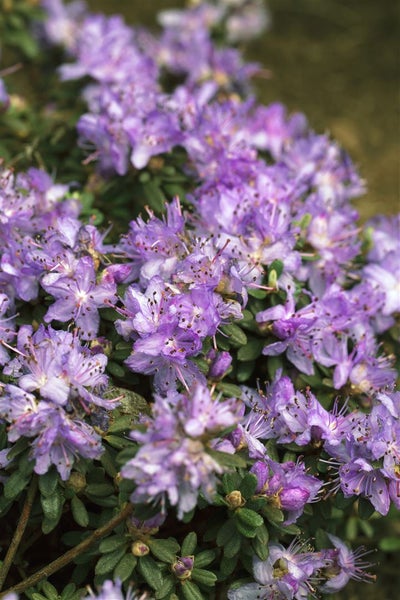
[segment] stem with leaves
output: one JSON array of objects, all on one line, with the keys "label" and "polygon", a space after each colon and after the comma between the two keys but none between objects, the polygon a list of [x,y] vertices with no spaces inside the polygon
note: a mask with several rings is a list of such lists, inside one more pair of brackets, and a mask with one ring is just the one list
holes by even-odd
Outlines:
[{"label": "stem with leaves", "polygon": [[36,493],[38,484],[37,476],[34,476],[31,481],[30,485],[28,489],[26,498],[15,532],[0,570],[0,590],[1,590],[7,577],[8,573],[10,569],[27,525]]},{"label": "stem with leaves", "polygon": [[11,592],[20,593],[40,582],[41,580],[50,576],[65,566],[75,558],[84,552],[94,543],[112,531],[115,527],[126,519],[133,512],[133,505],[129,503],[119,513],[104,525],[96,530],[88,537],[79,544],[26,579],[18,584],[10,588],[1,594],[0,598]]}]

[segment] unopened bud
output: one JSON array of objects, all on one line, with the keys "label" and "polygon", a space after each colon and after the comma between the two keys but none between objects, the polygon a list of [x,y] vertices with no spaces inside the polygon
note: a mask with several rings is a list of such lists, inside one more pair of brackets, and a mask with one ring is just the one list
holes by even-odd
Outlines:
[{"label": "unopened bud", "polygon": [[191,574],[193,568],[194,560],[194,556],[188,556],[186,557],[181,557],[177,558],[176,562],[172,564],[171,569],[173,573],[177,578],[181,580],[185,580],[189,578]]},{"label": "unopened bud", "polygon": [[77,494],[81,492],[85,489],[87,484],[85,475],[82,474],[76,471],[72,472],[69,478],[66,483],[66,485],[70,488]]},{"label": "unopened bud", "polygon": [[225,499],[229,505],[230,510],[231,509],[235,509],[244,506],[245,502],[246,502],[241,493],[239,490],[235,490],[225,496]]},{"label": "unopened bud", "polygon": [[150,550],[149,546],[143,542],[139,540],[138,540],[134,542],[133,543],[131,547],[131,551],[134,556],[141,557],[146,555],[149,554]]},{"label": "unopened bud", "polygon": [[272,288],[276,289],[277,285],[278,276],[276,271],[275,269],[271,269],[268,276],[268,286]]}]

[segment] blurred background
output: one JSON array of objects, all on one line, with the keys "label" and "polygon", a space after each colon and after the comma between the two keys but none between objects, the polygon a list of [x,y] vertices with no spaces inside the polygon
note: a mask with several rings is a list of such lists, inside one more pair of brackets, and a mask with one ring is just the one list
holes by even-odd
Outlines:
[{"label": "blurred background", "polygon": [[[260,102],[282,101],[292,111],[304,111],[312,128],[319,132],[329,132],[348,151],[368,185],[368,194],[355,203],[364,220],[377,213],[392,214],[400,210],[399,84],[400,48],[398,41],[400,32],[400,6],[391,0],[267,0],[271,21],[270,28],[259,38],[244,48],[246,58],[260,62],[269,72],[268,78],[258,78],[253,81]],[[137,0],[90,0],[89,4],[94,11],[123,14],[128,22],[155,28],[157,11],[185,5],[182,0],[148,0],[144,3]]]}]

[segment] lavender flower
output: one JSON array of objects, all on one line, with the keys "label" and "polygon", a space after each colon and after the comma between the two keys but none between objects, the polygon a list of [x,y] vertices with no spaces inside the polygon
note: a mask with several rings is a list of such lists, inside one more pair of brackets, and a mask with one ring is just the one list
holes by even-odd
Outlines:
[{"label": "lavender flower", "polygon": [[351,578],[357,581],[370,582],[376,580],[375,576],[365,571],[371,564],[363,560],[363,556],[368,553],[361,547],[355,551],[351,551],[341,540],[332,534],[328,534],[329,539],[333,544],[336,550],[325,550],[325,556],[333,562],[321,572],[327,580],[320,588],[323,593],[334,593],[340,590],[347,584]]},{"label": "lavender flower", "polygon": [[68,415],[61,407],[53,406],[49,403],[44,401],[38,402],[34,396],[9,383],[5,388],[5,393],[0,398],[0,416],[10,423],[8,438],[11,442],[17,441],[21,436],[35,438],[31,447],[31,455],[35,462],[34,471],[39,474],[43,474],[47,472],[53,463],[59,472],[62,479],[67,481],[75,459],[79,456],[92,459],[99,458],[102,452],[101,438],[92,428],[81,420]]},{"label": "lavender flower", "polygon": [[222,401],[211,398],[210,392],[203,385],[196,385],[191,393],[181,394],[169,392],[165,399],[157,395],[153,411],[154,417],[147,422],[147,429],[146,433],[132,432],[131,436],[141,444],[138,452],[134,459],[128,461],[121,471],[123,477],[134,480],[137,486],[131,498],[133,502],[145,503],[151,501],[159,503],[161,512],[165,512],[167,499],[172,506],[177,506],[179,519],[196,506],[198,495],[200,491],[210,502],[215,491],[217,478],[224,470],[207,451],[210,442],[216,438],[219,432],[237,423],[238,404],[234,399]]},{"label": "lavender flower", "polygon": [[285,522],[288,524],[295,522],[302,513],[306,503],[312,502],[317,500],[317,494],[320,489],[322,484],[319,479],[306,473],[305,466],[300,462],[294,463],[289,461],[282,464],[274,462],[270,459],[264,459],[264,461],[256,461],[250,471],[256,475],[258,480],[256,492],[261,495],[265,495],[269,502],[276,507],[287,511],[288,516]]},{"label": "lavender flower", "polygon": [[6,87],[2,78],[0,76],[0,113],[4,112],[8,109],[10,101],[7,91]]},{"label": "lavender flower", "polygon": [[273,598],[289,600],[302,600],[315,590],[312,584],[314,574],[321,566],[330,564],[330,560],[322,559],[319,554],[310,552],[301,552],[302,548],[301,544],[294,542],[287,549],[276,543],[269,544],[269,556],[264,562],[257,557],[253,557],[253,570],[255,582],[228,590],[228,600],[269,600]]},{"label": "lavender flower", "polygon": [[123,592],[121,583],[118,579],[114,582],[110,580],[105,580],[97,594],[90,589],[88,595],[83,596],[85,600],[150,600],[150,595],[146,592],[135,591],[131,586],[126,593]]},{"label": "lavender flower", "polygon": [[97,283],[93,259],[89,257],[84,257],[78,260],[73,277],[63,277],[56,273],[45,275],[42,280],[42,287],[56,299],[55,303],[50,306],[44,318],[47,323],[56,320],[64,322],[73,319],[80,331],[81,338],[86,340],[91,339],[97,334],[100,320],[98,308],[103,306],[115,304],[117,300],[116,293],[116,286],[113,278],[108,278],[104,272],[101,282]]}]

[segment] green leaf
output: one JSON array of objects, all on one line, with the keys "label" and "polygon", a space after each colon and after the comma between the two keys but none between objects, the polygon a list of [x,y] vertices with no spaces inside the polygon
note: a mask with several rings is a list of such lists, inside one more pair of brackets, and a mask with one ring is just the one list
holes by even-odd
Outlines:
[{"label": "green leaf", "polygon": [[111,573],[116,566],[119,562],[126,552],[126,547],[122,547],[117,549],[112,552],[103,555],[98,561],[95,568],[95,575],[105,575]]},{"label": "green leaf", "polygon": [[257,529],[253,526],[238,520],[235,523],[236,528],[239,533],[243,536],[247,538],[254,538],[256,535]]},{"label": "green leaf", "polygon": [[82,596],[83,590],[77,590],[76,586],[74,583],[70,583],[66,585],[61,594],[61,600],[79,600]]},{"label": "green leaf", "polygon": [[18,467],[21,474],[27,477],[28,477],[32,474],[34,465],[34,461],[28,456],[28,452],[24,454],[20,457]]},{"label": "green leaf", "polygon": [[165,577],[162,584],[155,594],[155,596],[156,600],[166,598],[171,598],[170,594],[174,589],[176,584],[176,580],[172,575],[168,575],[170,576]]},{"label": "green leaf", "polygon": [[267,545],[269,541],[269,532],[265,524],[264,524],[257,528],[256,538],[262,543],[262,544]]},{"label": "green leaf", "polygon": [[99,546],[99,550],[102,554],[109,553],[114,551],[122,546],[127,544],[127,539],[125,535],[114,535],[102,540]]},{"label": "green leaf", "polygon": [[224,545],[224,554],[227,558],[231,558],[237,554],[238,554],[239,550],[240,550],[241,544],[242,539],[240,535],[237,531],[234,531],[234,533],[230,538]]},{"label": "green leaf", "polygon": [[247,343],[247,337],[243,330],[237,325],[233,323],[229,323],[231,324],[225,325],[220,327],[220,329],[224,334],[228,336],[229,342],[231,346],[236,347],[245,346]]},{"label": "green leaf", "polygon": [[161,574],[157,564],[151,556],[147,555],[146,556],[140,557],[138,561],[138,566],[139,570],[146,581],[153,589],[157,591],[161,586],[163,582]]},{"label": "green leaf", "polygon": [[196,532],[192,531],[187,534],[182,543],[181,550],[181,556],[187,556],[194,555],[196,546],[197,546],[197,536]]},{"label": "green leaf", "polygon": [[41,585],[43,591],[49,600],[58,600],[59,596],[57,590],[50,582],[46,581],[44,581]]},{"label": "green leaf", "polygon": [[[210,550],[205,550],[195,555],[194,564],[196,568],[198,568],[206,566],[210,564],[214,561],[216,555],[216,551],[212,549],[208,549]],[[187,556],[187,555],[182,553],[182,556]]]},{"label": "green leaf", "polygon": [[92,483],[87,485],[84,492],[93,496],[106,497],[110,495],[114,494],[114,488],[111,484],[103,483]]},{"label": "green leaf", "polygon": [[246,468],[246,462],[243,458],[236,454],[231,454],[214,450],[208,448],[207,453],[220,465],[227,468]]},{"label": "green leaf", "polygon": [[55,468],[52,467],[48,472],[44,474],[39,476],[39,482],[38,480],[39,489],[42,495],[47,497],[53,495],[57,487],[59,479],[59,475]]},{"label": "green leaf", "polygon": [[230,576],[234,570],[238,561],[238,556],[236,555],[232,557],[223,556],[220,562],[219,566],[221,573],[224,578],[226,578]]},{"label": "green leaf", "polygon": [[172,538],[166,539],[153,539],[149,540],[148,544],[153,555],[160,560],[167,563],[173,563],[180,548],[179,544],[176,540]]},{"label": "green leaf", "polygon": [[109,448],[105,448],[103,445],[103,452],[100,458],[100,461],[106,472],[110,477],[114,478],[117,474],[118,472],[115,466],[114,460],[112,454],[112,450],[111,452]]},{"label": "green leaf", "polygon": [[29,484],[30,477],[23,474],[19,471],[14,471],[9,477],[4,485],[4,495],[6,499],[13,499],[17,497],[25,488]]},{"label": "green leaf", "polygon": [[102,497],[90,495],[91,494],[87,494],[87,498],[92,502],[97,505],[106,508],[113,508],[117,506],[118,504],[118,500],[116,496],[115,495]]},{"label": "green leaf", "polygon": [[340,489],[335,495],[335,501],[334,503],[337,508],[342,509],[346,509],[350,507],[355,502],[356,498],[355,496],[347,497],[345,497],[343,493]]},{"label": "green leaf", "polygon": [[114,570],[113,575],[114,580],[118,579],[122,582],[127,581],[131,577],[132,573],[135,568],[137,563],[137,559],[134,555],[130,554],[125,554],[117,565]]},{"label": "green leaf", "polygon": [[182,593],[185,599],[186,600],[206,600],[197,585],[188,580],[187,580],[182,583],[181,587]]},{"label": "green leaf", "polygon": [[260,299],[265,299],[267,295],[267,291],[259,288],[248,288],[248,295],[255,298]]},{"label": "green leaf", "polygon": [[282,523],[284,520],[284,515],[282,511],[277,508],[276,508],[269,504],[268,504],[266,505],[265,505],[262,511],[264,515],[271,523],[276,524]]},{"label": "green leaf", "polygon": [[358,507],[358,515],[361,519],[365,519],[366,520],[370,518],[375,511],[375,510],[372,504],[365,498],[360,497],[362,498],[359,498]]},{"label": "green leaf", "polygon": [[105,307],[100,309],[100,313],[101,319],[106,321],[113,322],[121,318],[121,315],[114,309],[109,307]]},{"label": "green leaf", "polygon": [[73,517],[76,523],[82,527],[87,527],[89,520],[89,516],[86,508],[84,503],[75,495],[71,500],[71,509]]},{"label": "green leaf", "polygon": [[237,364],[235,372],[238,383],[244,383],[250,378],[254,371],[256,365],[254,361],[247,362],[242,362]]},{"label": "green leaf", "polygon": [[235,472],[231,472],[229,473],[225,473],[222,478],[223,487],[226,494],[229,494],[234,491],[239,489],[242,479],[239,473]]},{"label": "green leaf", "polygon": [[265,344],[265,340],[259,339],[251,339],[247,344],[239,348],[237,353],[237,357],[239,361],[253,361],[259,357]]},{"label": "green leaf", "polygon": [[240,387],[234,384],[223,382],[219,382],[217,386],[217,390],[223,392],[224,396],[236,398],[241,398],[242,394],[242,391]]},{"label": "green leaf", "polygon": [[44,517],[42,521],[42,527],[41,525],[42,532],[46,535],[48,534],[56,528],[59,522],[60,518],[57,518],[51,519],[47,517]]},{"label": "green leaf", "polygon": [[154,179],[146,182],[142,184],[143,194],[147,202],[152,209],[157,213],[163,212],[166,199],[160,188],[157,184]]},{"label": "green leaf", "polygon": [[268,271],[274,270],[276,273],[278,278],[280,277],[283,271],[284,267],[284,265],[282,261],[278,259],[275,259],[268,267]]},{"label": "green leaf", "polygon": [[346,532],[346,539],[351,542],[355,540],[357,536],[358,528],[358,521],[357,517],[351,516],[347,521],[345,530]]},{"label": "green leaf", "polygon": [[269,554],[269,549],[268,544],[266,544],[259,540],[256,535],[256,537],[255,538],[251,540],[251,542],[253,549],[258,557],[263,561],[267,559]]},{"label": "green leaf", "polygon": [[107,371],[113,376],[118,378],[119,379],[123,379],[125,375],[125,368],[116,362],[112,361],[108,361],[107,366]]},{"label": "green leaf", "polygon": [[241,493],[243,497],[247,499],[254,495],[258,482],[257,477],[252,473],[247,473],[244,477],[240,484],[238,489]]},{"label": "green leaf", "polygon": [[266,364],[269,378],[272,380],[275,378],[276,373],[278,369],[282,368],[282,360],[281,356],[268,356],[266,359]]},{"label": "green leaf", "polygon": [[243,524],[256,528],[264,523],[262,516],[251,510],[244,507],[238,508],[235,512],[235,518],[239,520]]},{"label": "green leaf", "polygon": [[120,437],[115,435],[108,435],[103,438],[109,445],[118,450],[122,450],[122,449],[132,445],[132,442],[128,439],[124,437]]},{"label": "green leaf", "polygon": [[64,496],[59,488],[56,488],[55,492],[49,496],[41,496],[41,503],[43,511],[45,517],[51,521],[60,519],[62,512],[62,508],[65,501]]},{"label": "green leaf", "polygon": [[229,542],[232,537],[236,535],[236,532],[233,521],[234,520],[230,519],[225,522],[219,530],[217,535],[216,542],[219,547],[224,546]]},{"label": "green leaf", "polygon": [[116,418],[106,432],[111,433],[117,433],[125,431],[130,429],[132,425],[133,421],[132,417],[128,415],[123,415]]},{"label": "green leaf", "polygon": [[400,551],[400,537],[388,536],[389,537],[385,537],[380,540],[379,545],[380,550],[381,550],[385,552],[395,552]]},{"label": "green leaf", "polygon": [[203,585],[210,587],[214,586],[217,580],[217,576],[212,572],[204,569],[196,568],[196,567],[192,569],[191,578],[196,581]]}]

